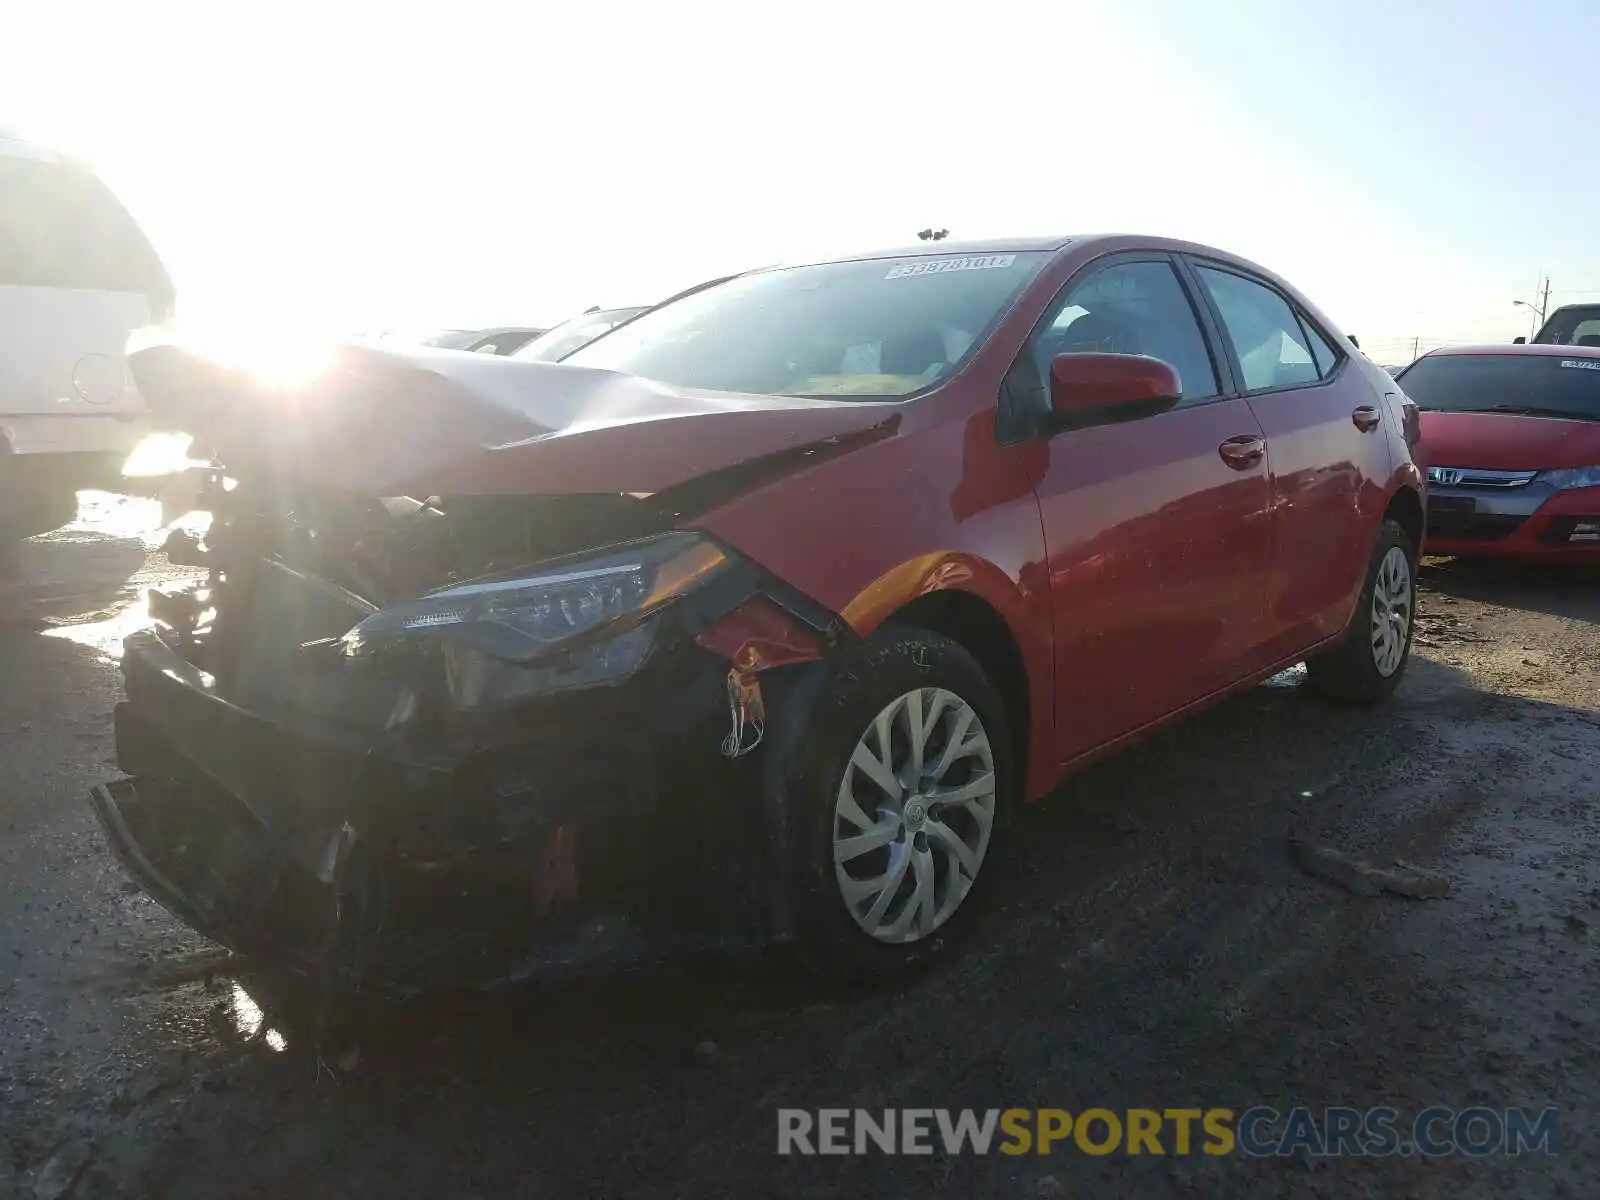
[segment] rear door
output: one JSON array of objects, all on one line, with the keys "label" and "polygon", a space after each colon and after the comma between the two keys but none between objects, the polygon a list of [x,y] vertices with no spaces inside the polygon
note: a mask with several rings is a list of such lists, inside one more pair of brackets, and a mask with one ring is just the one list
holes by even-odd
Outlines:
[{"label": "rear door", "polygon": [[1287,657],[1343,630],[1361,587],[1386,501],[1385,487],[1393,466],[1383,421],[1383,402],[1337,344],[1276,286],[1231,266],[1192,258],[1189,263],[1224,332],[1234,371],[1264,432],[1273,499],[1273,552],[1269,599],[1275,657]]},{"label": "rear door", "polygon": [[106,188],[86,168],[11,144],[0,144],[0,413],[60,417],[134,414],[143,410],[123,359],[129,331],[165,317],[172,301],[171,282],[138,226]]},{"label": "rear door", "polygon": [[1008,377],[1003,408],[1007,424],[1048,412],[1049,361],[1058,353],[1105,351],[1151,355],[1177,368],[1184,390],[1179,406],[1155,417],[1064,432],[1048,440],[1048,465],[1037,489],[1046,541],[1055,637],[1056,722],[1063,761],[1094,749],[1244,677],[1260,659],[1270,547],[1269,501],[1260,427],[1246,401],[1232,392],[1225,366],[1214,359],[1189,287],[1168,255],[1122,255],[1093,264],[1067,284],[1044,313]]}]

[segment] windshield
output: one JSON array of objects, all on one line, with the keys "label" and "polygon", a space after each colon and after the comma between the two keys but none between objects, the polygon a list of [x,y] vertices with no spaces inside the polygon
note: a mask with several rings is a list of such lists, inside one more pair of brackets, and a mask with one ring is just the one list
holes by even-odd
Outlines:
[{"label": "windshield", "polygon": [[680,388],[776,395],[897,399],[925,389],[953,372],[1049,256],[1043,252],[877,259],[764,271],[742,276],[662,306],[570,357],[568,363],[630,373]]},{"label": "windshield", "polygon": [[1544,344],[1600,346],[1600,305],[1584,305],[1562,308],[1552,315],[1535,338],[1536,343]]},{"label": "windshield", "polygon": [[1507,355],[1444,355],[1421,358],[1400,377],[1401,386],[1420,409],[1448,411],[1504,411],[1533,410],[1530,415],[1561,416],[1600,420],[1600,358],[1564,358],[1557,355]]},{"label": "windshield", "polygon": [[562,323],[529,342],[514,353],[512,357],[549,362],[560,361],[624,322],[646,310],[642,306],[587,313]]}]

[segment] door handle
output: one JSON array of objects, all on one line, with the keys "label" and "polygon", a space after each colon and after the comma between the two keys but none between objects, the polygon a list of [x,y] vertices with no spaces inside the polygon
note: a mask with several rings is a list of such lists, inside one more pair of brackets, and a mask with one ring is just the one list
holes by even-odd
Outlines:
[{"label": "door handle", "polygon": [[1351,419],[1360,432],[1370,432],[1377,428],[1381,421],[1380,413],[1375,407],[1367,405],[1356,407],[1351,414]]},{"label": "door handle", "polygon": [[1219,445],[1218,451],[1225,464],[1235,470],[1244,471],[1260,463],[1265,453],[1265,440],[1259,436],[1247,434],[1229,438]]}]

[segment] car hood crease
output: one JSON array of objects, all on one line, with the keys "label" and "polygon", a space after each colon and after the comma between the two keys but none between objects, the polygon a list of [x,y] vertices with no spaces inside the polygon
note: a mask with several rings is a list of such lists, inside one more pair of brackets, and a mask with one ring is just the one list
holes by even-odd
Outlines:
[{"label": "car hood crease", "polygon": [[349,343],[336,345],[314,373],[289,382],[233,365],[182,343],[168,342],[133,351],[129,364],[159,426],[193,435],[200,450],[214,454],[233,475],[254,471],[372,495],[655,493],[707,474],[810,445],[885,436],[899,425],[899,407],[879,402],[686,391],[613,371],[422,348],[397,349]]}]

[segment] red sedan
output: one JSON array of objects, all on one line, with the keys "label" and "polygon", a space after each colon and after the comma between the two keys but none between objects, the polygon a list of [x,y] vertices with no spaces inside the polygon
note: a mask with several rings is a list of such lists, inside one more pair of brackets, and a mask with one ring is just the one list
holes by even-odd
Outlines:
[{"label": "red sedan", "polygon": [[1429,353],[1400,374],[1398,381],[1420,410],[1421,456],[1427,462],[1430,496],[1426,550],[1439,555],[1500,557],[1553,562],[1600,563],[1600,347],[1540,345],[1458,347]]},{"label": "red sedan", "polygon": [[286,391],[173,345],[133,356],[143,395],[219,453],[211,533],[171,553],[212,568],[204,592],[152,596],[156,627],[128,639],[116,736],[125,778],[94,793],[113,847],[149,891],[197,928],[250,953],[348,977],[415,979],[512,955],[519,973],[642,949],[796,942],[824,969],[866,976],[899,970],[946,944],[1005,866],[1019,802],[1044,798],[1070,769],[1305,659],[1317,690],[1359,703],[1389,696],[1408,662],[1425,503],[1404,396],[1305,297],[1271,273],[1216,249],[1137,236],[927,246],[745,274],[651,310],[557,364],[370,346],[343,347],[323,375]]}]

